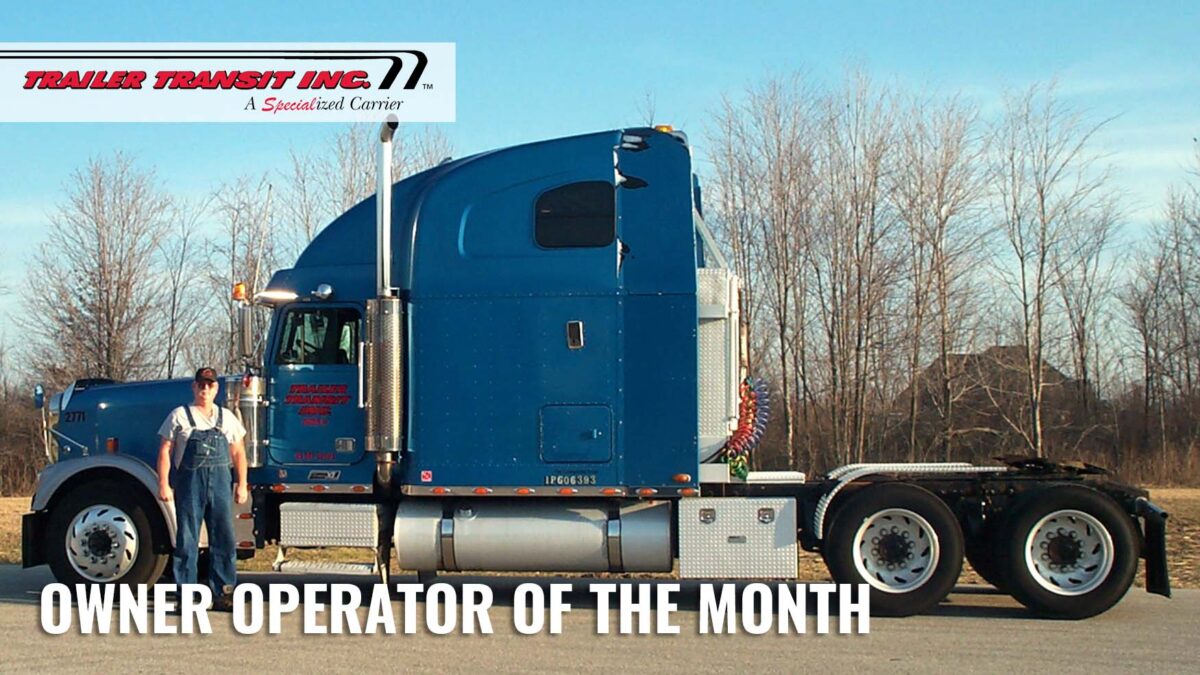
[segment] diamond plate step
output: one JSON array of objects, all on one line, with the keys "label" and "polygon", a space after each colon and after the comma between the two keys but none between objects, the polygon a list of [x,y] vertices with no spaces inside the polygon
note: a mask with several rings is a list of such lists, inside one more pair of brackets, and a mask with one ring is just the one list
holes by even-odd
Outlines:
[{"label": "diamond plate step", "polygon": [[287,573],[318,574],[373,575],[377,573],[375,565],[371,563],[346,563],[311,561],[285,561],[276,566],[277,571]]}]

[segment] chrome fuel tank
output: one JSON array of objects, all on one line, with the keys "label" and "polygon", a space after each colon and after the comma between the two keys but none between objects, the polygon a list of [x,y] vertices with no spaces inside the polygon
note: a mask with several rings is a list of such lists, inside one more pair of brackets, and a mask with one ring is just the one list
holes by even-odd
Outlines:
[{"label": "chrome fuel tank", "polygon": [[618,505],[601,502],[575,502],[564,504],[526,500],[465,500],[454,502],[410,499],[400,504],[395,522],[395,549],[399,565],[405,569],[430,570],[604,572],[644,572],[671,571],[673,562],[670,541],[671,506],[669,502],[630,502]]}]

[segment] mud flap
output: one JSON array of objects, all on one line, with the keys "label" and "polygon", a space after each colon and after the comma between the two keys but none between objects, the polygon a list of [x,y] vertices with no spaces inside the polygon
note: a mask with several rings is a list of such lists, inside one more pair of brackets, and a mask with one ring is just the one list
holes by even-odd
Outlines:
[{"label": "mud flap", "polygon": [[41,565],[46,563],[42,543],[45,528],[46,512],[31,512],[22,515],[22,568],[28,568]]},{"label": "mud flap", "polygon": [[1166,524],[1168,513],[1145,498],[1139,498],[1136,502],[1136,515],[1144,519],[1144,545],[1143,556],[1146,562],[1146,588],[1148,592],[1170,597],[1171,592],[1167,562],[1166,541]]}]

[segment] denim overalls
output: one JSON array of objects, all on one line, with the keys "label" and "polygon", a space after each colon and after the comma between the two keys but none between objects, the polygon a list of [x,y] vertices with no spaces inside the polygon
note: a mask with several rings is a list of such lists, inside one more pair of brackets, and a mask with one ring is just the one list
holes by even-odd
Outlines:
[{"label": "denim overalls", "polygon": [[230,592],[236,581],[235,560],[236,556],[232,513],[232,482],[229,443],[222,430],[223,414],[221,406],[216,406],[218,416],[214,429],[198,430],[189,405],[184,410],[192,430],[178,465],[172,474],[177,527],[177,535],[173,561],[175,584],[196,583],[199,533],[202,519],[207,525],[210,565],[209,583],[214,599]]}]

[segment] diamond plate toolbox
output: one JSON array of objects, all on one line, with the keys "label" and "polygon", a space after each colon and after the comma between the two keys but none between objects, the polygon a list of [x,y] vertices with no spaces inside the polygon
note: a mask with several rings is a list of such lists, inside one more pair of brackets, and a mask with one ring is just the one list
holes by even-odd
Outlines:
[{"label": "diamond plate toolbox", "polygon": [[280,544],[286,546],[323,546],[374,547],[376,543],[377,518],[375,504],[332,504],[305,502],[290,502],[280,505]]},{"label": "diamond plate toolbox", "polygon": [[796,502],[790,498],[700,498],[680,500],[678,515],[680,577],[685,578],[796,578],[797,571]]}]

